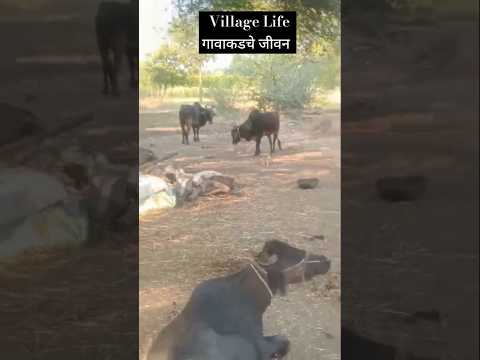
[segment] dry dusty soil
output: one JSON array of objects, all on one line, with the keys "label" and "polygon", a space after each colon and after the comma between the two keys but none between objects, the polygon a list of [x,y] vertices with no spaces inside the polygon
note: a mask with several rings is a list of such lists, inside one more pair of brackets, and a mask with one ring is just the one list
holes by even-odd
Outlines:
[{"label": "dry dusty soil", "polygon": [[[236,146],[232,145],[230,131],[232,123],[247,117],[245,112],[237,120],[225,115],[215,117],[213,123],[201,129],[200,142],[182,146],[178,123],[178,104],[140,114],[140,143],[161,158],[171,153],[178,153],[172,159],[162,162],[162,166],[171,164],[188,172],[215,170],[234,177],[239,190],[238,194],[214,198],[201,198],[196,203],[159,214],[148,215],[140,221],[140,337],[141,355],[145,354],[152,339],[182,308],[194,287],[204,280],[234,272],[248,261],[270,239],[280,239],[300,248],[332,258],[331,273],[316,278],[310,282],[291,286],[285,297],[275,297],[264,317],[266,334],[284,334],[291,340],[292,348],[288,359],[340,359],[340,203],[339,110],[324,111],[319,110],[293,114],[282,114],[280,136],[284,149],[269,156],[267,139],[263,140],[262,155],[254,158],[254,143],[242,142]],[[320,183],[315,190],[300,190],[295,183],[300,177],[319,177]]]},{"label": "dry dusty soil", "polygon": [[[113,238],[98,246],[73,249],[35,252],[9,265],[0,264],[0,358],[17,359],[133,359],[137,357],[138,333],[132,331],[138,325],[138,312],[127,310],[137,309],[138,293],[137,281],[138,263],[136,240],[138,236],[136,232],[119,234],[123,239]],[[95,42],[94,17],[98,0],[88,0],[84,2],[47,0],[29,3],[40,9],[29,11],[5,8],[4,1],[0,5],[0,39],[6,48],[0,60],[0,73],[2,81],[0,92],[0,103],[5,103],[31,112],[36,116],[43,131],[54,130],[67,124],[66,118],[90,115],[91,121],[54,136],[52,150],[46,144],[30,143],[23,149],[37,157],[40,165],[51,156],[55,157],[67,147],[73,145],[83,146],[93,151],[100,151],[115,162],[137,164],[137,141],[131,137],[138,129],[136,91],[128,91],[125,86],[127,79],[122,77],[123,96],[117,99],[101,96],[102,76]],[[0,149],[0,168],[6,164],[18,166],[16,159],[19,151]],[[2,122],[13,121],[3,115],[1,106]]]}]

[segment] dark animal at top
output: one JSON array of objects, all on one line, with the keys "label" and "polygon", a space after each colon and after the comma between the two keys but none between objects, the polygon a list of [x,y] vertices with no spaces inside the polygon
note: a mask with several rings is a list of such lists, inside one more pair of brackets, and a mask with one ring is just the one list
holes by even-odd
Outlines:
[{"label": "dark animal at top", "polygon": [[161,332],[154,342],[147,355],[147,360],[261,360],[280,359],[287,355],[289,348],[289,342],[284,336],[263,336],[263,314],[271,302],[272,296],[278,292],[285,293],[286,287],[283,276],[276,270],[266,271],[253,262],[237,273],[228,276],[207,280],[195,288],[188,302],[182,312],[168,325]]},{"label": "dark animal at top", "polygon": [[[256,144],[255,156],[260,155],[260,144],[263,136],[267,136],[269,140],[271,153],[275,152],[275,146],[277,142],[279,150],[282,150],[280,140],[278,136],[280,126],[279,113],[277,112],[260,112],[257,110],[253,110],[246,121],[242,125],[234,127],[231,132],[233,145],[235,145],[243,139],[249,141],[255,138]],[[273,136],[273,143],[272,140],[272,134]]]},{"label": "dark animal at top", "polygon": [[124,54],[127,58],[130,74],[130,87],[135,88],[138,83],[138,59],[139,43],[138,0],[132,0],[128,3],[122,3],[111,1],[104,1],[99,4],[95,20],[95,27],[97,44],[100,54],[104,78],[103,93],[107,94],[111,93],[116,96],[119,94],[118,83],[118,74],[121,67]]},{"label": "dark animal at top", "polygon": [[324,256],[311,254],[303,250],[295,248],[284,242],[277,240],[271,240],[266,242],[261,252],[257,257],[258,262],[267,272],[272,271],[276,272],[279,271],[284,275],[287,283],[295,283],[311,279],[317,275],[328,273],[331,264],[329,259]]},{"label": "dark animal at top", "polygon": [[182,134],[182,144],[189,144],[189,136],[190,128],[194,129],[193,130],[194,142],[200,141],[199,134],[199,129],[205,125],[208,121],[211,124],[215,115],[214,109],[207,107],[203,107],[197,102],[192,105],[181,105],[179,112],[179,117]]}]

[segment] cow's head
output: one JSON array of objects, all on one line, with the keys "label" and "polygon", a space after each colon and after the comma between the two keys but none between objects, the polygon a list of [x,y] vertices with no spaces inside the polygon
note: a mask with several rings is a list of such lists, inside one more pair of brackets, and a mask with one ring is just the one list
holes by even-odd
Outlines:
[{"label": "cow's head", "polygon": [[286,278],[288,283],[296,283],[305,280],[309,280],[315,276],[327,273],[330,269],[331,261],[323,255],[317,255],[308,253],[304,250],[298,249],[284,242],[277,240],[272,240],[266,242],[262,250],[257,256],[256,261],[262,268],[268,272],[275,270],[281,272]]},{"label": "cow's head", "polygon": [[207,121],[211,124],[213,123],[213,117],[217,115],[216,114],[214,108],[214,107],[205,106],[204,111],[205,117]]},{"label": "cow's head", "polygon": [[232,139],[232,143],[235,145],[239,143],[241,139],[240,134],[240,130],[239,126],[236,125],[232,128],[231,133]]},{"label": "cow's head", "polygon": [[297,249],[291,246],[284,242],[277,240],[270,240],[265,242],[264,246],[262,250],[257,256],[257,262],[263,266],[268,266],[277,263],[281,260],[285,262],[286,258],[292,259],[292,261],[301,261],[304,257],[306,253],[302,250]]}]

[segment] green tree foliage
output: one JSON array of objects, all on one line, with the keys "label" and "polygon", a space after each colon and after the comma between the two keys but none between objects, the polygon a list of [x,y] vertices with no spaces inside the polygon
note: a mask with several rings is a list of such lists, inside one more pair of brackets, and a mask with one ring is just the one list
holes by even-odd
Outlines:
[{"label": "green tree foliage", "polygon": [[288,10],[297,12],[298,52],[305,53],[324,54],[339,46],[340,28],[340,0],[176,0],[175,3],[180,19],[191,19],[197,17],[198,11],[207,10],[254,10],[259,11]]},{"label": "green tree foliage", "polygon": [[340,69],[335,63],[339,63],[340,41],[340,0],[176,0],[175,3],[179,17],[175,27],[181,28],[185,38],[194,41],[187,46],[196,49],[197,38],[186,32],[183,24],[193,24],[197,29],[198,11],[207,10],[291,10],[297,12],[297,55],[270,55],[236,56],[230,70],[224,75],[225,79],[219,78],[213,83],[208,84],[210,94],[221,107],[228,107],[242,93],[246,93],[249,99],[255,99],[259,107],[302,107],[310,102],[318,87],[329,88],[338,86]]},{"label": "green tree foliage", "polygon": [[234,102],[240,99],[245,94],[245,81],[243,77],[232,73],[217,72],[219,73],[209,74],[204,78],[204,85],[208,90],[208,94],[214,101],[219,112],[231,112],[234,108]]},{"label": "green tree foliage", "polygon": [[[170,47],[164,46],[144,64],[145,80],[163,88],[180,85],[188,85],[199,87],[201,100],[203,87],[207,90],[209,96],[214,99],[219,110],[231,110],[236,102],[242,99],[248,101],[255,100],[259,108],[301,108],[308,104],[320,89],[332,89],[339,85],[340,63],[340,19],[339,0],[180,0],[176,0],[177,17],[171,22],[169,30]],[[202,10],[295,10],[297,14],[297,55],[236,55],[229,69],[222,72],[213,74],[205,73],[204,65],[213,55],[198,54],[198,13]]]},{"label": "green tree foliage", "polygon": [[174,46],[163,45],[143,62],[141,66],[141,84],[148,88],[159,89],[164,92],[170,87],[184,85],[187,83],[190,70],[185,56],[179,48]]},{"label": "green tree foliage", "polygon": [[198,49],[198,15],[193,14],[188,16],[178,17],[172,21],[169,32],[173,43],[175,43],[182,55],[186,65],[189,69],[190,73],[190,79],[196,78],[198,82],[197,85],[200,91],[199,95],[201,102],[203,95],[203,67],[206,62],[214,56],[206,54],[199,54]]},{"label": "green tree foliage", "polygon": [[228,74],[232,74],[241,79],[237,86],[247,90],[248,97],[255,100],[259,108],[301,108],[308,105],[319,88],[328,89],[338,86],[339,66],[338,58],[330,57],[325,57],[317,61],[305,60],[294,55],[275,55],[245,55],[235,57]]}]

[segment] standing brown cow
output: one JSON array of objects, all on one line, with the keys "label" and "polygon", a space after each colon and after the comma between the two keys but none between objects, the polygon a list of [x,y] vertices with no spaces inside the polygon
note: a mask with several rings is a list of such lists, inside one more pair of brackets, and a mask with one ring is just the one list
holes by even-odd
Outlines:
[{"label": "standing brown cow", "polygon": [[[256,144],[255,156],[260,155],[260,144],[263,136],[267,136],[269,140],[271,153],[275,152],[275,145],[277,142],[279,150],[282,150],[280,140],[278,136],[280,125],[280,118],[278,112],[261,112],[257,110],[253,110],[246,121],[242,125],[234,127],[231,132],[233,145],[236,145],[242,139],[249,141],[253,138],[255,138]],[[272,140],[272,134],[273,136],[273,143]]]}]

